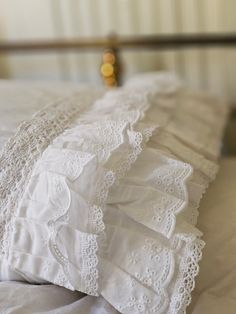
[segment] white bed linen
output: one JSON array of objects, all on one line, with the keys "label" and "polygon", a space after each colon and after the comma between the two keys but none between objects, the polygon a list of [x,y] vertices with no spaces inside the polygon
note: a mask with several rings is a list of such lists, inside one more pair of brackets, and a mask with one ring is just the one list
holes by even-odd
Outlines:
[{"label": "white bed linen", "polygon": [[[81,92],[85,94],[95,94],[97,98],[104,93],[104,88],[98,87],[93,87],[93,92],[91,92],[91,87],[78,84],[62,82],[50,82],[50,85],[46,82],[39,82],[17,81],[0,80],[0,149],[1,151],[8,139],[14,135],[17,129],[21,124],[23,122],[30,120],[34,114],[41,110],[44,106],[53,103],[59,99],[63,98],[65,100],[73,94],[77,94]],[[16,272],[4,261],[0,259],[0,280],[24,280],[24,278]]]},{"label": "white bed linen", "polygon": [[195,314],[236,314],[236,271],[235,267],[236,263],[236,158],[226,158],[221,161],[220,165],[220,169],[216,179],[210,187],[207,194],[203,198],[199,211],[198,228],[203,231],[203,238],[206,243],[203,253],[203,258],[200,264],[200,272],[196,282],[196,287],[192,296],[192,301],[188,313]]},{"label": "white bed linen", "polygon": [[[77,92],[81,89],[85,89],[89,90],[88,85],[86,88],[85,86],[71,83],[55,83],[35,82],[35,83],[20,81],[14,81],[0,80],[0,150],[6,141],[11,135],[12,137],[20,123],[31,118],[33,114],[49,103],[60,97],[66,97],[77,91]],[[103,88],[95,88],[102,92]]]},{"label": "white bed linen", "polygon": [[[196,146],[196,149],[202,150],[206,150],[207,153],[215,155],[215,150],[213,149],[213,151],[209,145],[207,145],[207,140],[206,143],[200,137],[196,137],[194,142],[192,146]],[[176,133],[174,129],[179,130],[179,125],[182,124],[181,121],[181,116],[179,116],[179,119],[176,119],[176,125],[170,123],[169,125],[169,129],[166,130],[170,132],[171,133]],[[172,151],[171,140],[174,140],[171,138],[172,137],[168,138],[169,143],[165,149],[163,149],[163,153],[165,156],[165,151],[167,155],[165,160],[169,159],[168,158],[169,152],[172,152],[174,154],[176,153],[178,156],[178,152],[176,152]],[[183,223],[186,218],[187,223],[188,221],[189,217],[185,217],[184,213],[183,211],[183,216],[181,213],[180,218],[180,222],[179,226],[182,231],[183,233],[185,229],[182,230],[181,228],[183,227],[184,229],[184,225]],[[158,139],[156,143],[154,144],[156,145],[160,143],[161,139],[163,140],[163,137],[164,139],[164,144],[162,143],[160,144],[165,146],[167,140],[166,135],[165,133],[161,134],[162,135],[157,137]],[[171,232],[172,231],[168,231],[162,230],[164,231],[158,229],[158,231],[162,233],[166,236],[169,237],[169,232]],[[181,155],[182,159],[180,160],[187,158],[188,154],[188,151],[186,150],[182,157],[182,152]],[[181,130],[179,135],[180,137],[183,135],[187,134],[184,129],[182,130]],[[202,170],[204,174],[205,170],[208,177],[208,168],[206,171],[204,167]],[[218,150],[218,146],[214,144],[216,143],[210,142],[213,143],[213,147],[215,147],[216,150]],[[196,162],[197,165],[202,165],[200,164],[202,163],[198,164],[199,159],[197,159],[193,162]],[[186,141],[184,140],[188,141],[190,139],[184,137],[183,140]],[[195,183],[198,182],[196,178],[197,177],[194,177]],[[202,144],[203,141],[203,146],[199,146],[196,144]],[[139,218],[138,217],[134,217],[135,220],[136,218],[137,222]],[[192,117],[194,122],[196,117]],[[203,128],[205,122],[201,124]],[[144,225],[148,224],[147,225],[149,228],[149,222],[145,224]],[[139,167],[139,169],[143,169],[143,167]],[[113,270],[111,273],[112,274],[114,274]],[[181,164],[181,162],[178,162],[178,164]],[[209,175],[209,179],[211,176],[212,175]],[[211,135],[211,133],[207,134],[210,135]],[[214,121],[211,121],[208,123],[212,122]],[[132,176],[131,174],[131,178],[132,180]],[[198,179],[200,180],[200,176]],[[125,184],[128,182],[124,182]],[[108,230],[109,232],[109,228],[107,228]],[[184,108],[183,108],[184,110],[186,109]],[[185,114],[187,114],[186,111]],[[169,144],[170,146],[170,147],[168,146]],[[171,156],[171,155],[169,156],[170,158]],[[215,171],[214,169],[213,173]],[[179,230],[178,228],[177,232]],[[168,232],[167,233],[167,234],[164,233]],[[162,236],[159,237],[162,238]],[[124,243],[126,242],[124,241],[123,241]],[[111,290],[109,289],[108,289],[109,291]],[[177,115],[176,117],[178,118]],[[142,162],[142,157],[141,160]],[[126,312],[128,313],[127,310]],[[164,135],[164,137],[162,136]],[[144,289],[143,287],[142,289]],[[210,120],[210,117],[209,118]],[[213,136],[213,133],[212,134]],[[217,141],[218,143],[218,140]],[[184,167],[184,164],[183,165]],[[122,187],[122,184],[121,185]],[[108,223],[109,225],[109,222]],[[137,237],[136,238],[137,240]],[[114,254],[113,255],[114,257]],[[128,270],[129,272],[129,269]]]},{"label": "white bed linen", "polygon": [[[219,173],[216,180],[209,189],[209,193],[205,195],[199,210],[200,214],[198,225],[204,232],[204,240],[207,242],[203,252],[203,259],[201,262],[200,272],[192,298],[192,303],[188,310],[188,314],[235,314],[236,304],[236,273],[235,269],[236,259],[236,200],[235,196],[236,186],[236,158],[226,158],[221,161]],[[51,285],[33,285],[14,282],[0,282],[0,314],[47,314],[114,314],[119,314],[116,310],[101,297],[85,296],[78,292],[73,292],[57,286]],[[214,232],[217,227],[219,232]]]},{"label": "white bed linen", "polygon": [[33,285],[25,283],[15,282],[0,282],[0,313],[3,314],[117,314],[118,312],[101,297],[98,298],[89,296],[85,296],[81,293],[71,291],[61,287],[53,285]]}]

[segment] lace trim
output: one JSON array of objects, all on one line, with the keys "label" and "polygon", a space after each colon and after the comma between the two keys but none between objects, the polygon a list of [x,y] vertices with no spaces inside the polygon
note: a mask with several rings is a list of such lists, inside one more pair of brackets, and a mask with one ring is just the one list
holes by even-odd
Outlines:
[{"label": "lace trim", "polygon": [[[108,192],[111,186],[128,171],[132,163],[134,163],[138,155],[142,150],[141,143],[149,139],[155,127],[142,124],[139,128],[142,132],[138,132],[133,130],[138,122],[144,115],[144,111],[147,110],[147,102],[142,100],[147,98],[147,94],[145,91],[145,98],[142,97],[137,109],[129,111],[125,105],[123,111],[117,112],[115,121],[113,118],[113,110],[110,110],[111,114],[111,120],[107,114],[105,121],[101,119],[101,124],[97,121],[89,121],[89,111],[84,115],[78,118],[73,127],[55,140],[44,153],[38,164],[34,167],[34,171],[40,172],[46,164],[49,170],[55,173],[52,184],[53,188],[51,191],[52,203],[56,203],[57,197],[63,193],[65,189],[70,193],[66,180],[61,181],[60,176],[66,177],[70,180],[76,180],[84,170],[84,166],[92,159],[97,160],[99,166],[97,171],[105,171],[104,176],[100,178],[96,191],[95,199],[91,200],[91,204],[88,212],[88,233],[85,235],[81,234],[80,239],[82,248],[80,253],[82,263],[77,271],[80,277],[79,290],[92,295],[98,295],[98,281],[99,269],[97,252],[98,248],[105,249],[106,242],[105,229],[103,218]],[[73,286],[73,279],[70,273],[70,269],[73,266],[60,248],[57,243],[57,236],[60,231],[60,226],[68,224],[69,212],[66,201],[65,206],[61,204],[56,212],[48,223],[49,237],[48,241],[50,251],[61,266],[68,281],[65,284],[65,277],[62,272],[55,283],[60,283],[60,277],[62,285]],[[63,142],[70,142],[70,138],[73,138],[73,131],[76,136],[77,146],[73,152],[68,149],[64,151],[62,147]],[[57,150],[58,144],[60,149],[61,154],[53,155],[53,150]],[[104,106],[110,100],[104,99]],[[137,103],[134,98],[133,107]],[[121,99],[123,95],[123,91],[120,92]],[[113,158],[119,162],[113,163]],[[131,104],[130,102],[128,108],[132,108]],[[88,121],[84,120],[85,116]],[[85,134],[82,130],[86,130]],[[87,234],[91,233],[91,237]]]},{"label": "lace trim", "polygon": [[131,147],[129,153],[121,160],[119,162],[114,169],[107,171],[105,177],[97,191],[97,197],[94,205],[90,209],[91,214],[89,218],[90,223],[89,224],[96,232],[98,234],[96,250],[93,251],[96,256],[96,261],[90,271],[95,274],[92,284],[89,289],[91,295],[91,291],[93,295],[98,295],[97,288],[98,290],[98,283],[94,281],[98,279],[99,269],[99,262],[96,254],[97,254],[98,246],[102,251],[106,251],[106,238],[105,225],[103,221],[103,216],[106,209],[106,203],[109,191],[114,184],[118,184],[118,180],[122,178],[131,167],[136,160],[139,154],[141,153],[143,140],[148,141],[149,135],[150,137],[155,127],[151,127],[148,132],[148,136],[144,129],[145,137],[139,132],[130,132],[130,143]]},{"label": "lace trim", "polygon": [[[174,239],[176,243],[173,251],[180,255],[180,264],[178,267],[178,276],[174,290],[170,295],[171,311],[167,313],[175,314],[178,313],[183,313],[188,304],[190,303],[191,293],[194,287],[194,278],[198,272],[198,262],[201,257],[201,250],[203,246],[203,241],[199,240],[196,236],[190,237],[181,233],[183,231],[181,227],[179,228],[174,228],[174,234],[170,236],[171,243]],[[165,288],[168,289],[167,275],[169,275],[169,270],[171,262],[171,257],[162,262],[165,268],[163,272],[163,277],[161,278],[159,273],[154,266],[153,269],[149,266],[141,273],[138,272],[134,274],[135,278],[146,286],[154,287],[153,289],[157,291],[160,301],[153,308],[149,308],[149,304],[142,303],[142,299],[137,299],[133,293],[131,294],[129,304],[121,303],[117,308],[124,313],[131,313],[131,307],[132,309],[132,313],[159,313],[163,302],[169,300],[168,294],[166,293]],[[147,250],[145,256],[151,260],[161,263],[160,253],[162,248],[157,246],[156,241],[149,241],[145,246]],[[185,176],[181,176],[177,185],[183,186],[182,190],[187,192],[187,184],[191,178],[192,170],[191,166],[189,164],[186,170],[191,172],[186,171]],[[128,257],[129,264],[133,264],[133,267],[141,262],[139,254],[141,250],[133,251]],[[177,214],[181,213],[183,209],[183,206],[179,207],[176,203]],[[186,245],[181,253],[177,253],[181,248],[183,240],[186,244]],[[175,168],[173,167],[168,171],[176,175]],[[174,257],[177,264],[178,262],[178,257]],[[188,196],[185,192],[184,200]],[[186,202],[184,208],[188,206],[188,202]],[[166,254],[170,253],[167,249]],[[173,224],[173,220],[171,220],[171,224]],[[164,172],[162,177],[165,177]],[[160,205],[159,203],[155,205]],[[192,234],[190,229],[190,234]]]},{"label": "lace trim", "polygon": [[202,250],[205,244],[203,241],[197,238],[193,240],[188,241],[183,254],[184,257],[181,260],[179,269],[179,273],[174,289],[173,296],[171,300],[169,309],[168,314],[177,314],[186,313],[186,308],[191,302],[191,293],[195,286],[195,278],[198,274],[199,270],[199,266],[198,264],[202,257]]},{"label": "lace trim", "polygon": [[[145,100],[148,94],[145,91],[145,97],[140,98],[141,100],[138,106],[134,99],[129,101],[129,106],[124,105],[124,109],[116,113],[116,120],[114,124],[107,115],[107,120],[100,126],[98,122],[92,125],[97,129],[96,134],[100,134],[98,137],[101,142],[94,146],[94,142],[87,139],[84,148],[88,152],[94,154],[100,159],[101,165],[108,160],[108,170],[106,170],[104,175],[101,179],[96,191],[96,196],[89,208],[88,219],[88,225],[89,231],[97,235],[94,241],[98,241],[94,245],[94,249],[90,249],[88,244],[88,250],[92,252],[91,258],[93,263],[86,263],[85,276],[82,276],[83,284],[82,291],[92,295],[98,295],[98,287],[99,263],[97,255],[98,248],[102,250],[106,250],[106,238],[105,225],[103,221],[103,216],[106,209],[106,203],[109,191],[114,184],[118,184],[118,180],[123,177],[135,161],[142,150],[142,143],[148,141],[156,127],[143,124],[139,125],[138,121],[144,117],[144,112],[148,109],[147,102]],[[109,161],[117,153],[112,154],[122,145],[127,145],[122,154],[118,159],[117,163],[111,162],[112,166],[109,170]],[[82,117],[76,122],[81,126],[89,120],[89,114],[86,114],[86,120]],[[116,91],[117,101],[123,98],[123,91]],[[100,103],[104,102],[102,107],[106,107],[108,100],[106,97],[98,101]],[[139,108],[134,111],[131,106],[135,104]],[[128,143],[122,138],[128,135]],[[141,130],[140,132],[134,131],[136,127]],[[127,134],[123,134],[125,129],[127,129]],[[127,120],[122,120],[124,116]],[[83,256],[84,260],[87,257]]]},{"label": "lace trim", "polygon": [[98,252],[98,243],[95,235],[88,235],[81,244],[82,246],[81,255],[83,263],[82,268],[80,274],[81,274],[82,282],[84,283],[83,292],[84,292],[90,295],[97,295],[98,285],[98,279],[99,275],[97,267],[98,263],[97,250]]},{"label": "lace trim", "polygon": [[64,131],[82,110],[92,103],[95,97],[91,96],[76,94],[73,97],[57,100],[40,111],[28,122],[23,122],[18,129],[15,135],[11,138],[6,143],[1,152],[0,159],[0,206],[1,210],[0,237],[3,241],[0,241],[0,250],[1,254],[7,254],[9,246],[9,236],[13,231],[11,223],[12,218],[29,180],[34,166],[40,155],[54,138]]},{"label": "lace trim", "polygon": [[131,150],[126,157],[121,161],[119,163],[116,167],[117,178],[120,179],[125,176],[125,175],[137,158],[137,156],[141,153],[142,149],[141,145],[143,141],[143,137],[141,132],[130,132]]},{"label": "lace trim", "polygon": [[180,214],[188,205],[188,198],[187,183],[190,179],[192,175],[193,171],[192,167],[188,164],[182,163],[182,170],[179,174],[175,171],[178,169],[178,161],[172,160],[169,167],[164,173],[155,175],[157,179],[155,183],[156,187],[165,192],[171,196],[174,193],[178,193],[177,195],[178,199],[169,207],[168,200],[164,201],[163,207],[162,208],[160,202],[155,203],[153,209],[156,214],[152,219],[158,223],[160,218],[166,217],[166,223],[160,232],[164,235],[169,238],[171,237],[175,229],[176,221],[176,216]]},{"label": "lace trim", "polygon": [[[141,186],[143,186],[143,190],[145,197],[137,207],[127,204],[119,204],[119,208],[127,215],[136,221],[144,225],[153,230],[161,233],[168,238],[170,238],[174,231],[176,223],[176,218],[186,207],[188,203],[188,193],[187,184],[192,176],[193,170],[190,165],[169,157],[161,151],[157,150],[154,151],[147,148],[143,156],[150,154],[148,159],[155,160],[155,167],[151,167],[148,173],[146,173],[144,178],[140,177],[139,180]],[[130,175],[125,178],[125,181],[121,181],[121,185],[119,191],[124,192],[127,186],[130,186],[132,191],[133,181],[134,183],[136,174],[146,162],[141,156],[139,160],[134,166]],[[113,193],[116,200],[116,190],[112,191],[110,200],[113,204]]]},{"label": "lace trim", "polygon": [[[171,299],[169,313],[171,314],[184,313],[191,300],[191,292],[194,287],[194,277],[198,274],[199,268],[198,263],[202,255],[201,251],[205,243],[195,236],[189,236],[195,233],[193,227],[190,231],[188,235],[184,236],[181,232],[183,232],[185,225],[181,231],[182,226],[174,230],[174,234],[170,237],[177,237],[185,242],[186,244],[182,250],[180,260],[178,275],[174,289],[171,293]],[[201,197],[204,192],[208,184],[208,181],[213,180],[218,168],[215,163],[207,160],[197,153],[193,152],[191,157],[191,149],[186,149],[185,154],[189,161],[192,159],[195,166],[207,176],[206,184],[202,184],[204,188],[201,192]],[[143,302],[142,298],[138,299],[137,298],[134,291],[131,295],[128,304],[127,303],[115,305],[124,313],[148,313],[152,312],[147,302]],[[184,199],[187,201],[184,208],[190,210],[190,206],[191,208],[194,221],[199,204],[189,204],[188,196],[188,192],[187,192]],[[149,281],[150,277],[146,279],[145,274],[139,274],[135,277],[146,285],[149,285]],[[138,255],[133,252],[130,257],[130,262],[134,264],[139,263],[138,259]],[[169,147],[172,151],[172,142],[165,139],[163,141],[163,145]],[[185,190],[187,191],[187,183],[182,181],[177,183],[185,185]],[[181,155],[181,142],[176,151]],[[177,212],[181,213],[184,209],[177,206]],[[186,181],[190,179],[191,175],[187,175]],[[158,313],[158,308],[154,313]],[[176,177],[176,175],[173,171],[174,177]],[[178,263],[178,259],[176,256],[176,260]],[[170,189],[170,194],[173,193]]]},{"label": "lace trim", "polygon": [[[194,287],[194,279],[198,272],[198,263],[201,257],[201,251],[203,247],[203,242],[195,236],[187,240],[183,238],[186,243],[186,245],[181,253],[180,262],[177,280],[174,289],[171,294],[170,310],[170,314],[183,313],[190,302],[191,296],[191,292]],[[141,298],[139,299],[136,297],[135,292],[130,294],[130,300],[126,306],[120,302],[117,306],[123,313],[127,313],[127,307],[132,309],[134,313],[152,313],[150,312],[157,313],[159,309],[155,306],[152,310],[149,306],[149,299],[145,300]],[[198,155],[195,159],[196,163],[212,180],[217,169],[214,164],[202,159]],[[187,180],[190,180],[192,169],[191,165],[188,165],[188,170],[180,181],[177,180],[177,186],[182,185],[186,188],[182,189],[187,193],[181,195],[182,199],[187,201],[184,207],[185,209],[188,205]],[[137,274],[137,279],[145,285],[149,285],[149,278],[144,277],[144,275]],[[126,168],[124,163],[120,171],[120,178],[126,174],[128,167]],[[176,229],[171,237],[177,237],[181,238],[183,235]],[[135,253],[130,258],[131,263],[138,263]],[[176,210],[179,214],[183,209],[177,205]],[[174,191],[170,189],[166,191],[171,195]],[[176,261],[178,264],[179,261],[176,256]],[[173,170],[174,178],[176,174]],[[125,170],[121,170],[124,166]],[[187,150],[187,157],[189,153]],[[141,149],[139,153],[143,150]]]}]

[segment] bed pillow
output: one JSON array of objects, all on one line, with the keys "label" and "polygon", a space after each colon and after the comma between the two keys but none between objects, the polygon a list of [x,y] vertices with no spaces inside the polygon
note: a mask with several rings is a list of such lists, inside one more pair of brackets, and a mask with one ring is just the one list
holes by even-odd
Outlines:
[{"label": "bed pillow", "polygon": [[[203,244],[201,233],[195,226],[199,202],[209,183],[214,179],[217,169],[216,160],[219,154],[221,136],[228,109],[220,102],[210,97],[186,91],[174,76],[162,73],[157,75],[146,76],[142,86],[142,77],[129,82],[124,88],[109,91],[100,99],[89,104],[85,101],[76,106],[70,102],[66,111],[62,100],[40,112],[26,125],[21,126],[16,136],[9,140],[2,152],[0,161],[3,171],[1,181],[2,201],[1,205],[2,219],[1,257],[8,265],[31,282],[49,282],[92,295],[101,295],[121,313],[182,313],[189,304]],[[74,117],[74,122],[67,118]]]}]

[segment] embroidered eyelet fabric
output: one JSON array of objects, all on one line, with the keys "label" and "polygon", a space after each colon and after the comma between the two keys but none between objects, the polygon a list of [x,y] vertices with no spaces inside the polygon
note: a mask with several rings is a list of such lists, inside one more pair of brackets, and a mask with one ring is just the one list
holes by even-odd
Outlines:
[{"label": "embroidered eyelet fabric", "polygon": [[[195,227],[198,213],[199,202],[209,183],[216,175],[221,136],[227,115],[227,107],[213,98],[187,91],[173,75],[162,73],[142,75],[130,80],[125,87],[107,92],[99,99],[88,97],[75,95],[67,100],[65,108],[65,98],[61,99],[36,114],[29,124],[23,124],[3,148],[1,156],[1,228],[0,239],[2,260],[26,279],[35,282],[49,282],[96,296],[101,295],[121,313],[183,313],[191,300],[191,292],[194,287],[194,279],[198,272],[198,264],[204,244],[200,238],[202,233]],[[15,188],[10,189],[8,177]],[[17,158],[18,151],[24,152]]]}]

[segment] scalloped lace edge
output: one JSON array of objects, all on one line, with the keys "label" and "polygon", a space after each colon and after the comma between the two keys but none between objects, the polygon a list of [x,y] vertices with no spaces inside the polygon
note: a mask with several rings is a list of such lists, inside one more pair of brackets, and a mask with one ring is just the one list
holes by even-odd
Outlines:
[{"label": "scalloped lace edge", "polygon": [[[183,240],[186,241],[186,246],[180,263],[178,277],[177,277],[172,296],[169,309],[168,314],[186,314],[186,310],[190,303],[192,299],[191,294],[195,287],[195,279],[199,273],[199,263],[202,258],[202,251],[206,243],[198,236],[194,235],[189,236],[188,234],[186,237],[182,234],[176,234],[178,233],[174,234],[173,233],[173,237],[181,237],[183,236]],[[200,202],[206,192],[208,187],[210,183],[208,182],[205,186],[200,198],[198,205],[195,205],[192,209],[193,222],[197,223],[197,220],[199,213]],[[186,182],[191,179],[191,175],[186,181]],[[187,206],[190,204],[188,202]]]},{"label": "scalloped lace edge", "polygon": [[168,314],[181,314],[186,313],[186,307],[190,304],[192,299],[191,294],[195,287],[195,278],[199,272],[199,263],[202,257],[202,250],[205,246],[205,242],[199,238],[195,238],[195,239],[191,241],[186,245],[184,253],[180,263],[179,269],[180,269],[176,282],[172,296],[169,309]]},{"label": "scalloped lace edge", "polygon": [[98,296],[98,291],[97,293],[98,285],[97,280],[99,277],[99,260],[97,254],[99,248],[105,249],[106,245],[106,238],[105,225],[103,219],[107,199],[109,191],[114,184],[118,184],[119,180],[126,174],[137,159],[139,155],[143,149],[142,144],[147,142],[152,135],[155,128],[151,127],[149,128],[145,128],[144,132],[134,132],[132,140],[131,151],[118,165],[116,170],[108,170],[101,186],[102,193],[98,191],[97,194],[97,203],[99,203],[99,206],[93,205],[92,208],[96,207],[96,211],[98,214],[98,218],[95,222],[97,228],[98,236],[96,244],[96,250],[94,250],[94,258],[96,261],[92,270],[92,271],[95,276],[93,281],[96,288],[91,290],[91,286],[86,288],[87,293],[92,292],[93,295]]}]

